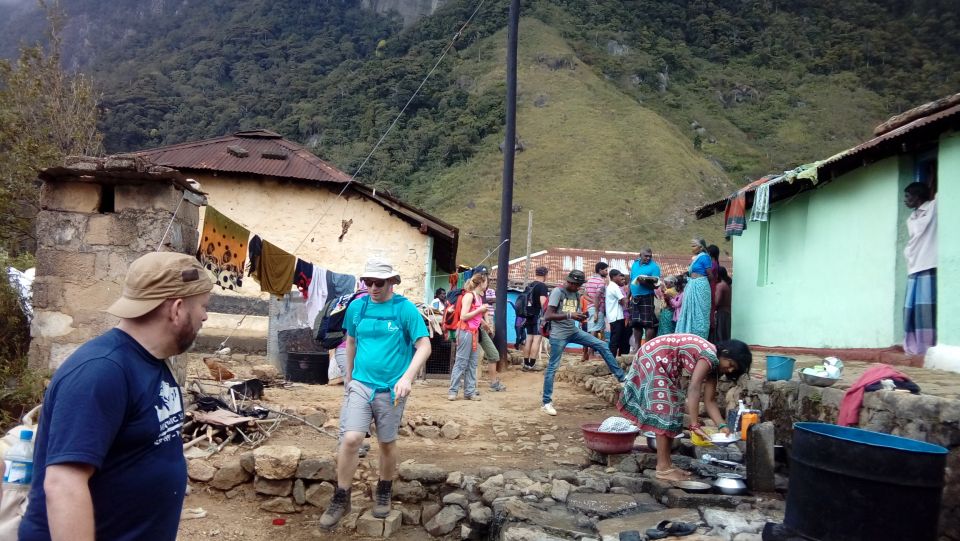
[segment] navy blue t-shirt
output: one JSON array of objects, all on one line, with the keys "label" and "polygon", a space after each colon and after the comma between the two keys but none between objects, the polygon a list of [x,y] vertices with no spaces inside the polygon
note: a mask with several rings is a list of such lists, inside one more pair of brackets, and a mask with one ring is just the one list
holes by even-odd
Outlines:
[{"label": "navy blue t-shirt", "polygon": [[19,530],[19,541],[50,541],[43,484],[46,466],[67,463],[91,464],[96,470],[89,482],[94,510],[97,539],[116,541],[175,541],[186,485],[186,467],[180,434],[184,417],[180,388],[162,360],[154,357],[130,336],[119,329],[113,329],[80,347],[55,373],[45,396],[35,447],[34,474],[27,511]]}]

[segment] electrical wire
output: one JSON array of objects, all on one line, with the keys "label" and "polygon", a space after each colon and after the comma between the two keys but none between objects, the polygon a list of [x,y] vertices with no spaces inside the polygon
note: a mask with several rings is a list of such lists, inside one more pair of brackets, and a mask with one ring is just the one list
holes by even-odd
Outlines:
[{"label": "electrical wire", "polygon": [[294,251],[299,250],[327,215],[336,201],[342,196],[358,175],[392,130],[440,64],[484,4],[485,0],[480,0],[477,6],[466,21],[455,34],[452,39],[443,50],[435,63],[391,123],[353,174],[337,195],[330,203],[297,246]]}]

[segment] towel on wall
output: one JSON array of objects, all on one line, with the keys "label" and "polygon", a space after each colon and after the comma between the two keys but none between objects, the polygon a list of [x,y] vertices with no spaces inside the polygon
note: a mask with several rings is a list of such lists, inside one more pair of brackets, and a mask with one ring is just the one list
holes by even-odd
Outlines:
[{"label": "towel on wall", "polygon": [[736,236],[741,236],[746,227],[745,213],[746,201],[745,193],[742,191],[728,199],[724,215],[725,229],[725,237]]},{"label": "towel on wall", "polygon": [[235,290],[242,286],[242,282],[245,258],[248,248],[249,231],[221,213],[211,206],[206,206],[204,214],[204,223],[197,255],[202,265],[212,273],[215,283],[224,289]]},{"label": "towel on wall", "polygon": [[837,425],[842,426],[858,425],[865,388],[884,379],[890,379],[902,381],[909,381],[908,377],[891,366],[886,364],[877,364],[867,369],[861,376],[846,392],[840,404]]},{"label": "towel on wall", "polygon": [[262,291],[281,297],[290,291],[293,285],[294,275],[297,258],[266,241],[263,241],[257,267],[252,269],[252,276],[260,285]]}]

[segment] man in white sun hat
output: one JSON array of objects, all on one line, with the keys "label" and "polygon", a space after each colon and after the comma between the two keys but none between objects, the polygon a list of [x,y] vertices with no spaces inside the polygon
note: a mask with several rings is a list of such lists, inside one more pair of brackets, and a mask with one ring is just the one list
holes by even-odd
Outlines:
[{"label": "man in white sun hat", "polygon": [[120,298],[106,310],[121,320],[116,327],[84,344],[57,369],[46,392],[35,446],[34,473],[28,508],[19,528],[20,541],[91,541],[95,539],[175,541],[187,480],[181,435],[184,416],[180,388],[163,360],[189,350],[207,316],[206,311],[213,283],[195,257],[165,251],[142,256],[130,265]]},{"label": "man in white sun hat", "polygon": [[386,259],[370,258],[360,277],[370,294],[349,304],[344,320],[344,328],[347,332],[346,369],[344,375],[345,403],[341,411],[344,433],[337,457],[337,487],[329,505],[320,519],[320,527],[331,530],[351,508],[351,486],[358,463],[358,450],[372,420],[375,424],[380,453],[378,481],[372,513],[377,518],[388,517],[397,460],[396,440],[406,400],[411,391],[413,380],[431,353],[428,330],[419,312],[411,301],[393,292],[394,286],[400,283],[400,276]]}]

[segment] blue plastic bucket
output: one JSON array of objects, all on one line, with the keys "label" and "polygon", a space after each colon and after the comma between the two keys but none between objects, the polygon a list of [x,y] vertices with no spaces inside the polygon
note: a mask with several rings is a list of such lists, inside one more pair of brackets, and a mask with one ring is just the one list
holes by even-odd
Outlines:
[{"label": "blue plastic bucket", "polygon": [[795,363],[795,358],[777,355],[766,355],[766,372],[768,381],[791,380]]}]

